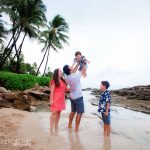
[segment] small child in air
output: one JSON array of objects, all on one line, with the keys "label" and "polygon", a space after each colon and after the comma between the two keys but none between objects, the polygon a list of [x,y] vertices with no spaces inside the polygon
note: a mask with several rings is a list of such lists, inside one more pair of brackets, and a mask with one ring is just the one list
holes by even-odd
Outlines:
[{"label": "small child in air", "polygon": [[[86,70],[88,66],[86,65],[90,63],[88,59],[87,61],[87,59],[84,55],[83,57],[80,51],[77,51],[75,54],[74,62],[72,66],[73,68],[77,62],[78,64],[79,62],[79,71],[81,71],[83,67],[84,64],[86,68]],[[85,73],[84,71],[83,77],[86,77],[87,76],[86,71],[85,69]]]},{"label": "small child in air", "polygon": [[100,112],[102,116],[102,119],[104,123],[104,136],[109,136],[110,134],[111,129],[110,122],[110,112],[111,98],[110,91],[108,91],[108,89],[110,85],[108,81],[102,81],[100,86],[100,90],[103,92],[100,97],[98,112]]}]

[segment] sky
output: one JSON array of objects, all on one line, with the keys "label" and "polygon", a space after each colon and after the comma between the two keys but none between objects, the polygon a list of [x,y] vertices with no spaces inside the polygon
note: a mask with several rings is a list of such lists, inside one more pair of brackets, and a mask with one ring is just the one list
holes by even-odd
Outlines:
[{"label": "sky", "polygon": [[[102,80],[108,80],[111,85],[111,89],[116,89],[138,85],[146,85],[150,84],[150,14],[150,0],[81,0],[77,0],[73,1],[69,0],[43,0],[47,8],[47,19],[50,20],[56,15],[59,14],[65,18],[69,25],[69,45],[65,45],[63,50],[61,50],[57,53],[51,49],[50,56],[48,64],[52,71],[57,68],[61,68],[66,64],[72,65],[75,51],[81,51],[83,55],[89,59],[91,63],[88,65],[87,76],[86,78],[82,79],[82,84],[83,88],[90,87],[94,88],[98,88]],[[36,40],[30,40],[27,38],[24,44],[23,48],[23,52],[25,57],[25,61],[27,62],[40,64],[43,54],[41,51],[43,45],[39,44]],[[41,73],[43,70],[42,66]]]}]

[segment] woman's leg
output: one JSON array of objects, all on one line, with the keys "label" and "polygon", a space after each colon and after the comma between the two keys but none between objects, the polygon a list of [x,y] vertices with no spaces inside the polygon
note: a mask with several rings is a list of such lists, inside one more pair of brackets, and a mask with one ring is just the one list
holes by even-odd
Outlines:
[{"label": "woman's leg", "polygon": [[55,129],[57,132],[59,120],[60,119],[60,115],[61,111],[57,111],[56,113],[55,124]]},{"label": "woman's leg", "polygon": [[51,111],[50,122],[50,128],[51,132],[53,132],[54,124],[55,124],[56,112],[54,110],[52,113]]}]

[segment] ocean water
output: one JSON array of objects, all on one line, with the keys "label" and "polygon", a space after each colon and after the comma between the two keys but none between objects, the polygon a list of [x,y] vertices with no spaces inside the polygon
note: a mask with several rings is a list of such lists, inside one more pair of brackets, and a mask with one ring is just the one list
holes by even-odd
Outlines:
[{"label": "ocean water", "polygon": [[[100,114],[97,113],[97,106],[93,106],[89,101],[91,99],[96,98],[92,95],[90,95],[90,91],[85,91],[83,92],[85,108],[85,113],[81,121],[80,129],[79,133],[75,133],[73,129],[70,131],[68,131],[67,126],[69,113],[70,111],[70,101],[66,100],[67,108],[64,112],[63,111],[60,120],[59,127],[59,131],[54,135],[56,136],[50,136],[50,142],[51,140],[53,146],[57,150],[57,140],[64,145],[66,149],[75,149],[73,150],[79,149],[83,149],[92,150],[90,149],[99,150],[120,150],[118,149],[125,150],[150,150],[150,115],[139,112],[138,112],[121,107],[111,106],[111,129],[112,129],[110,137],[104,137],[103,134],[103,123],[99,116]],[[38,115],[39,118],[44,131],[48,133],[49,133],[50,125],[50,113],[39,112]],[[62,145],[62,149],[65,149],[64,148]]]}]

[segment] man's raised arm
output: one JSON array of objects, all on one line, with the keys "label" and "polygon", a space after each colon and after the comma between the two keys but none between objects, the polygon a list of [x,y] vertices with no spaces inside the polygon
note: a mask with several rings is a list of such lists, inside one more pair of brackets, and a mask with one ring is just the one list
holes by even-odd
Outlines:
[{"label": "man's raised arm", "polygon": [[74,67],[72,72],[75,73],[77,72],[79,65],[79,63],[77,63],[75,67]]}]

